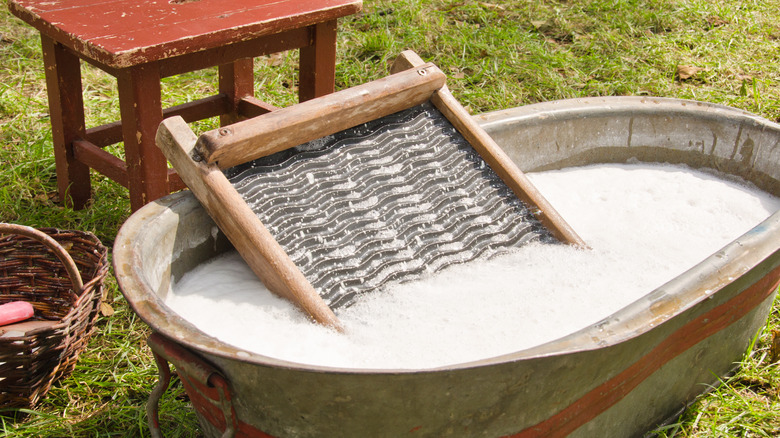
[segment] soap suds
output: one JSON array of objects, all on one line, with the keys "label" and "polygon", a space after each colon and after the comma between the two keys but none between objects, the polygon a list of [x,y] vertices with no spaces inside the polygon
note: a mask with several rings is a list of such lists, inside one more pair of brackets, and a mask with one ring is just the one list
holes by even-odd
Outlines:
[{"label": "soap suds", "polygon": [[244,350],[295,362],[337,367],[425,369],[508,354],[565,336],[604,318],[690,268],[780,209],[780,200],[752,188],[679,166],[633,164],[629,165],[600,165],[528,174],[533,183],[592,249],[585,250],[563,245],[529,245],[493,260],[457,265],[427,279],[364,295],[356,304],[337,313],[347,332],[342,335],[310,322],[289,303],[270,294],[236,253],[224,254],[188,273],[168,296],[167,305],[204,332]]}]

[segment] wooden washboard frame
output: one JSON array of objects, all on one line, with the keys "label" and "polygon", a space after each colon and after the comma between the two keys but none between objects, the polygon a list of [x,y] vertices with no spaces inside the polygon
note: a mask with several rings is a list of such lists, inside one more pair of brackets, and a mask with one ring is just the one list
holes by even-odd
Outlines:
[{"label": "wooden washboard frame", "polygon": [[339,320],[226,177],[223,170],[398,112],[429,101],[446,117],[465,139],[521,201],[535,207],[537,217],[558,241],[581,246],[586,245],[490,137],[485,133],[451,94],[445,85],[446,77],[435,65],[423,62],[414,52],[406,51],[397,58],[390,76],[204,133],[198,138],[180,116],[162,121],[157,133],[157,144],[192,191],[254,272],[272,292],[293,302],[316,322],[341,330]]}]

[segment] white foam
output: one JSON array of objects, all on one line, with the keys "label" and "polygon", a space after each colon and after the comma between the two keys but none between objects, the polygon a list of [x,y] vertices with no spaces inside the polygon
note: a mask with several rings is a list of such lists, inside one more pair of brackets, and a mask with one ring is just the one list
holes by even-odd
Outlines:
[{"label": "white foam", "polygon": [[226,254],[192,271],[175,286],[166,304],[207,333],[245,350],[300,363],[357,368],[401,368],[422,369],[487,358],[528,348],[560,337],[597,322],[677,276],[780,209],[780,200],[753,189],[680,166],[638,165],[601,165],[528,175],[534,184],[592,249],[585,251],[562,245],[529,245],[510,255],[485,262],[457,265],[425,280],[399,286],[385,292],[368,294],[353,306],[337,313],[348,333],[341,335],[312,323],[287,302],[269,294],[236,253]]}]

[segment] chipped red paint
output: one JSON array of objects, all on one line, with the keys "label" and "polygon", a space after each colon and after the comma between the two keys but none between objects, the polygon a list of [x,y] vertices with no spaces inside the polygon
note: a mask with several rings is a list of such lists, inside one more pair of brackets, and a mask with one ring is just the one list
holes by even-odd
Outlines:
[{"label": "chipped red paint", "polygon": [[780,285],[780,266],[741,293],[725,303],[692,320],[673,333],[635,363],[611,379],[593,389],[571,405],[544,421],[509,437],[515,438],[546,437],[564,437],[595,418],[622,399],[646,379],[664,365],[699,342],[726,328],[747,314],[776,291]]},{"label": "chipped red paint", "polygon": [[[153,352],[162,377],[167,387],[171,374],[167,363],[169,362],[177,368],[177,373],[183,386],[195,409],[203,419],[207,421],[218,430],[225,431],[229,421],[235,437],[242,438],[274,438],[274,437],[238,419],[232,404],[232,395],[230,384],[216,368],[185,348],[171,341],[157,333],[153,333],[147,341]],[[154,413],[150,427],[159,433],[159,424],[156,417],[156,399]]]},{"label": "chipped red paint", "polygon": [[116,68],[123,68],[138,64],[171,57],[176,55],[214,48],[278,33],[287,29],[304,27],[332,20],[358,12],[362,6],[362,1],[350,0],[242,0],[238,1],[204,0],[180,2],[165,0],[148,1],[126,0],[71,0],[65,1],[9,0],[10,11],[46,34],[84,56]]},{"label": "chipped red paint", "polygon": [[[155,145],[155,133],[163,117],[179,113],[189,122],[220,115],[222,123],[231,123],[249,115],[267,110],[267,105],[254,105],[252,57],[300,48],[299,97],[302,101],[334,92],[337,19],[359,11],[363,5],[361,0],[236,0],[228,2],[218,0],[10,0],[8,4],[11,12],[41,32],[60,198],[75,209],[86,207],[91,195],[90,168],[95,170],[128,188],[132,211],[183,186],[180,177],[167,166],[167,161]],[[85,60],[117,78],[122,121],[86,129],[81,92],[80,60]],[[220,94],[166,109],[161,108],[160,79],[213,66],[220,68]],[[102,147],[124,141],[125,161],[113,156]]]},{"label": "chipped red paint", "polygon": [[[202,417],[218,430],[223,431],[226,427],[226,422],[224,413],[220,410],[220,394],[221,384],[210,382],[213,386],[203,385],[185,375],[179,370],[178,372],[183,386],[195,409]],[[235,411],[231,408],[234,418],[234,424],[232,425],[235,432],[234,438],[274,438],[274,436],[268,434],[254,427],[239,419],[235,418]],[[228,391],[227,402],[231,402]]]}]

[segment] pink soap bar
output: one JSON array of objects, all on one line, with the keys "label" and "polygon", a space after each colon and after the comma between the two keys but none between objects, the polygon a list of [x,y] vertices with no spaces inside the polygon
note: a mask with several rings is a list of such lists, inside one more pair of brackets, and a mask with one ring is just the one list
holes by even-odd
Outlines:
[{"label": "pink soap bar", "polygon": [[0,326],[14,323],[28,319],[32,317],[34,313],[33,307],[30,303],[22,301],[15,301],[0,305]]}]

